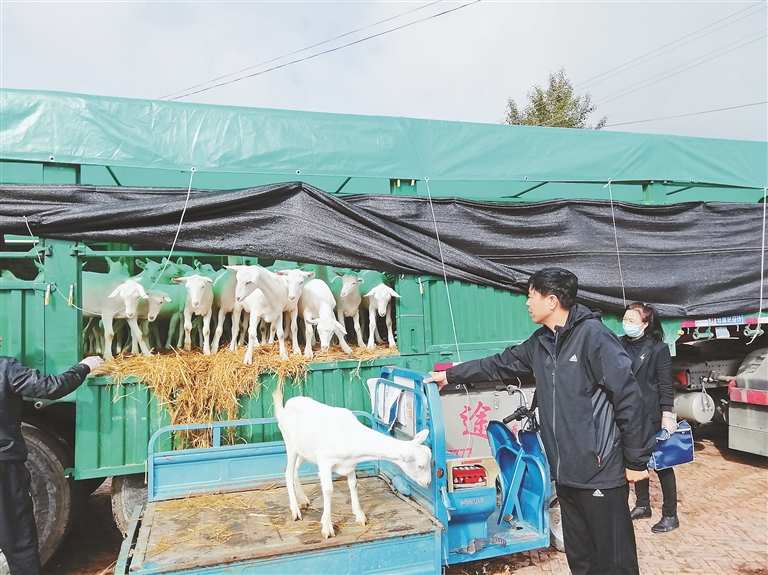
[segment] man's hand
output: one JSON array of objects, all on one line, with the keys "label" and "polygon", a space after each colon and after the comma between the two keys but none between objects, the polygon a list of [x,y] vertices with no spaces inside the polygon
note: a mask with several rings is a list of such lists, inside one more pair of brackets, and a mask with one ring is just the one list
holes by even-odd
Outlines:
[{"label": "man's hand", "polygon": [[442,389],[447,383],[446,371],[439,371],[437,372],[429,372],[430,377],[424,380],[424,383],[434,382],[438,384],[438,389]]},{"label": "man's hand", "polygon": [[88,366],[91,373],[103,366],[105,362],[101,357],[97,356],[90,356],[83,359],[80,363]]},{"label": "man's hand", "polygon": [[627,480],[631,483],[635,483],[649,478],[648,470],[637,471],[628,469],[625,469],[626,476]]}]

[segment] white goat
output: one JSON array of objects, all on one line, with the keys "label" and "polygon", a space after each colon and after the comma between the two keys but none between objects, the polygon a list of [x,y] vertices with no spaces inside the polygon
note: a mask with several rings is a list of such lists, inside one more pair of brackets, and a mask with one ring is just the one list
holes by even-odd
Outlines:
[{"label": "white goat", "polygon": [[274,273],[260,266],[254,266],[234,265],[225,267],[236,271],[237,284],[236,289],[236,298],[237,302],[243,303],[247,297],[257,289],[262,290],[264,297],[264,304],[258,311],[258,315],[251,311],[249,321],[249,343],[244,358],[244,364],[252,364],[253,345],[258,345],[256,329],[259,321],[270,323],[270,334],[276,333],[278,339],[281,359],[288,360],[288,355],[285,345],[282,314],[288,303],[288,296],[284,280]]},{"label": "white goat", "polygon": [[173,278],[173,283],[184,283],[187,290],[187,298],[184,310],[184,325],[185,335],[184,348],[190,351],[192,346],[191,341],[192,315],[200,315],[203,319],[203,355],[210,355],[210,325],[213,301],[212,279],[198,274],[194,274],[187,277]]},{"label": "white goat", "polygon": [[338,336],[342,350],[350,355],[352,351],[345,339],[346,331],[344,325],[337,320],[334,314],[335,300],[330,288],[324,281],[317,279],[311,279],[304,287],[298,305],[298,309],[305,323],[305,336],[306,342],[304,356],[311,359],[314,355],[312,348],[314,337],[314,327],[316,327],[322,351],[328,351],[334,333]]},{"label": "white goat", "polygon": [[159,285],[169,285],[174,278],[182,277],[191,267],[182,265],[181,258],[175,263],[163,257],[161,264],[152,260],[147,260],[146,263],[140,260],[135,260],[135,265],[143,270],[139,273],[132,278],[146,286]]},{"label": "white goat", "polygon": [[[253,349],[267,343],[265,331],[266,322],[262,319],[270,313],[271,307],[260,289],[257,289],[252,292],[241,302],[237,302],[236,305],[241,311],[243,316],[247,317],[247,330],[243,330],[248,334],[248,345],[244,359],[244,363],[248,364],[252,363]],[[240,327],[238,321],[238,325],[233,325],[233,331],[232,336],[234,342],[238,336]],[[236,347],[229,346],[233,351]],[[259,337],[261,330],[261,340]]]},{"label": "white goat", "polygon": [[[159,316],[164,305],[173,301],[166,292],[157,290],[149,290],[147,293],[147,298],[139,300],[139,304],[137,310],[137,316],[141,323],[142,332],[145,342],[151,343],[149,335],[150,324],[154,323]],[[136,340],[132,338],[132,347],[131,352],[136,355],[139,351],[139,346]]]},{"label": "white goat", "polygon": [[364,526],[366,517],[359,504],[355,468],[358,463],[374,460],[387,460],[399,466],[406,474],[424,488],[430,484],[432,476],[432,451],[422,444],[428,436],[428,430],[421,430],[411,441],[402,441],[373,430],[360,423],[352,412],[345,408],[331,407],[307,397],[296,397],[289,399],[283,407],[283,391],[279,386],[273,394],[274,410],[286,446],[287,462],[285,476],[291,513],[294,520],[301,519],[300,507],[309,507],[309,502],[298,476],[298,468],[305,460],[317,465],[323,494],[322,534],[326,539],[335,535],[332,523],[331,498],[333,490],[332,472],[347,476],[352,507],[357,523]]},{"label": "white goat", "polygon": [[298,343],[298,330],[297,319],[299,314],[298,307],[305,280],[310,279],[315,277],[315,271],[304,271],[295,267],[296,265],[289,262],[284,262],[278,261],[270,268],[284,280],[288,296],[288,302],[283,311],[290,315],[290,322],[293,353],[297,355],[301,353],[300,347]]},{"label": "white goat", "polygon": [[143,338],[142,332],[138,325],[137,318],[138,300],[147,298],[147,294],[143,287],[135,281],[119,275],[102,274],[91,272],[82,272],[83,294],[83,317],[101,317],[103,325],[105,342],[103,350],[105,359],[113,359],[112,344],[114,338],[113,319],[126,319],[133,337],[138,343],[142,353],[148,356],[150,351]]},{"label": "white goat", "polygon": [[386,324],[388,331],[388,343],[390,348],[397,347],[393,332],[391,312],[391,299],[401,297],[397,292],[385,283],[386,279],[383,273],[371,271],[365,271],[360,274],[364,280],[369,291],[362,296],[362,305],[369,311],[369,335],[367,347],[370,350],[374,349],[374,338],[377,343],[384,343],[378,332],[376,321],[376,314],[382,317],[386,317]]},{"label": "white goat", "polygon": [[364,279],[348,270],[341,272],[334,270],[329,285],[335,299],[337,318],[342,325],[345,325],[345,317],[352,317],[359,347],[365,347],[360,322],[360,309],[362,298],[359,285],[364,283]]},{"label": "white goat", "polygon": [[236,347],[236,333],[239,329],[240,316],[243,308],[236,300],[236,273],[232,270],[226,269],[211,273],[202,266],[198,266],[199,273],[213,280],[212,290],[213,294],[213,306],[218,312],[216,328],[211,346],[211,352],[215,354],[218,350],[220,339],[223,333],[224,325],[227,314],[231,314],[232,318],[231,335],[232,335],[230,348],[234,351]]}]

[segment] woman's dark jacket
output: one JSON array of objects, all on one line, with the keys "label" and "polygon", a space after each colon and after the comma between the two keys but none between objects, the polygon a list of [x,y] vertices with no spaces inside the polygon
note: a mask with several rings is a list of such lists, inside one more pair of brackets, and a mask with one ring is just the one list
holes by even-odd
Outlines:
[{"label": "woman's dark jacket", "polygon": [[65,396],[79,386],[90,372],[90,367],[79,363],[60,375],[52,375],[44,377],[37,371],[26,367],[14,358],[0,355],[0,461],[26,461],[28,451],[21,432],[21,420],[23,404],[23,397],[56,399]]},{"label": "woman's dark jacket", "polygon": [[602,324],[600,312],[594,312],[577,303],[570,311],[565,326],[557,328],[554,334],[546,327],[539,328],[528,340],[517,346],[508,348],[496,355],[459,364],[447,370],[447,380],[450,384],[513,380],[519,375],[533,373],[536,380],[536,394],[541,425],[541,434],[553,476],[558,483],[577,488],[614,488],[626,484],[625,468],[641,471],[645,469],[654,445],[654,436],[639,387],[631,371],[631,362],[615,334]]},{"label": "woman's dark jacket", "polygon": [[[672,411],[674,400],[671,360],[671,356],[668,345],[663,342],[650,338],[646,336],[636,358],[632,363],[632,370],[639,385],[654,430],[659,431],[663,411]],[[621,345],[626,349],[630,342],[627,336],[620,337]]]}]

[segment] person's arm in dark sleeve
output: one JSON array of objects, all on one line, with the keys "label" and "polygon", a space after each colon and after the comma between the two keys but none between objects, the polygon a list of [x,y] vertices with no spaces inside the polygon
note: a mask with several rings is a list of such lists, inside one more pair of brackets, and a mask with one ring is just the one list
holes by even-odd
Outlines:
[{"label": "person's arm in dark sleeve", "polygon": [[464,362],[447,369],[446,374],[448,384],[464,384],[474,382],[500,382],[531,373],[530,344],[528,340],[515,347],[509,347],[498,354],[481,359]]},{"label": "person's arm in dark sleeve", "polygon": [[625,468],[635,471],[642,471],[646,469],[655,442],[653,429],[642,396],[640,388],[631,370],[631,361],[618,340],[609,331],[594,333],[594,338],[589,350],[589,365],[598,383],[606,389],[613,405],[615,420],[621,432],[624,454]]},{"label": "person's arm in dark sleeve", "polygon": [[673,412],[674,397],[671,362],[671,356],[668,345],[664,344],[658,348],[657,360],[655,368],[659,391],[660,404],[662,412]]},{"label": "person's arm in dark sleeve", "polygon": [[28,368],[14,359],[9,367],[8,382],[12,391],[18,395],[34,398],[57,399],[65,396],[81,385],[92,369],[87,365],[80,362],[65,372],[59,375],[42,376],[39,371]]}]

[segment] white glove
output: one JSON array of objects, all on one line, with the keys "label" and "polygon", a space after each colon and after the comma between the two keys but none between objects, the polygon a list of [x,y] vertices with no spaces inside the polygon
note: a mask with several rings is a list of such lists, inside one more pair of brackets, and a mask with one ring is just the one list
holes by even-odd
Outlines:
[{"label": "white glove", "polygon": [[91,372],[95,371],[104,365],[105,361],[101,357],[97,356],[90,356],[85,358],[79,363],[88,366]]},{"label": "white glove", "polygon": [[662,419],[661,424],[662,428],[670,434],[672,434],[676,431],[678,427],[676,414],[674,412],[664,411],[662,415]]}]

